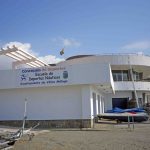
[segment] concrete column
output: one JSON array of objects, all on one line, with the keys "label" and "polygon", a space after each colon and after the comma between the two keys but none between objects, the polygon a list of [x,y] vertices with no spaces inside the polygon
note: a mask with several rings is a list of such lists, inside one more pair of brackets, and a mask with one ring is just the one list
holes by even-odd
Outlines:
[{"label": "concrete column", "polygon": [[91,93],[90,86],[83,86],[82,89],[82,117],[81,115],[82,119],[91,119],[93,114],[93,99]]},{"label": "concrete column", "polygon": [[82,111],[81,118],[82,120],[86,119],[90,120],[91,124],[91,127],[93,127],[93,120],[94,116],[93,109],[93,98],[92,91],[90,86],[83,86],[82,89],[82,94],[81,92],[82,96],[82,103],[81,101],[82,105],[82,109],[81,113]]},{"label": "concrete column", "polygon": [[98,95],[96,93],[96,116],[99,112],[98,111]]},{"label": "concrete column", "polygon": [[98,95],[98,114],[100,114],[100,95]]},{"label": "concrete column", "polygon": [[104,113],[104,97],[102,97],[102,113]]},{"label": "concrete column", "polygon": [[100,113],[102,113],[102,96],[100,96]]},{"label": "concrete column", "polygon": [[93,116],[96,117],[97,113],[97,106],[96,97],[96,93],[94,92],[92,92],[93,104]]}]

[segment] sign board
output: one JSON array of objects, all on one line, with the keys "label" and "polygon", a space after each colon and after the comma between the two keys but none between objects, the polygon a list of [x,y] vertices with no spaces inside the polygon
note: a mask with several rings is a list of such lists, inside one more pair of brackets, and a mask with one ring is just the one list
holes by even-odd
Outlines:
[{"label": "sign board", "polygon": [[68,74],[68,69],[67,71],[66,67],[46,67],[42,68],[33,68],[23,69],[19,70],[18,76],[19,74],[18,80],[19,86],[49,86],[60,85],[68,83],[68,79],[69,75]]},{"label": "sign board", "polygon": [[87,64],[78,64],[63,66],[56,66],[52,67],[52,66],[47,67],[35,68],[28,68],[13,70],[6,70],[0,71],[0,89],[17,88],[38,87],[58,86],[73,85],[98,85],[98,84],[102,85],[106,85],[110,87],[112,83],[110,81],[110,73],[111,75],[110,66],[107,64],[93,63],[89,63]]}]

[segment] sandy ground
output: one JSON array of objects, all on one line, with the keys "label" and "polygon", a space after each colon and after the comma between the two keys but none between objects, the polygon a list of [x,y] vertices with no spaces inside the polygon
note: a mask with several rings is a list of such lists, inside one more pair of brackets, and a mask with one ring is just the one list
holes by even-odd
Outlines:
[{"label": "sandy ground", "polygon": [[94,125],[96,126],[92,129],[81,129],[83,130],[77,129],[53,129],[42,131],[44,130],[37,131],[36,130],[35,135],[31,141],[29,141],[27,136],[25,136],[20,140],[16,142],[13,148],[13,150],[150,150],[150,124],[149,122],[145,123],[135,124],[134,129],[133,131],[133,127],[132,125],[129,129],[127,124],[117,124],[112,122],[108,123],[102,122]]}]

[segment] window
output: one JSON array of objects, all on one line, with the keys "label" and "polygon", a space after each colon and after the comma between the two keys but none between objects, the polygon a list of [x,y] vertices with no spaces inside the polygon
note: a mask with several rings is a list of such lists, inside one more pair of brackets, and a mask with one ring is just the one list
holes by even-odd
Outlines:
[{"label": "window", "polygon": [[[131,81],[130,71],[128,70],[112,70],[112,73],[114,81]],[[133,71],[133,75],[134,81],[138,81],[142,80],[143,74],[142,72],[138,73],[140,72]]]},{"label": "window", "polygon": [[113,76],[114,81],[122,81],[122,75],[121,71],[116,70],[114,71],[113,71],[112,75],[113,73]]},{"label": "window", "polygon": [[142,79],[142,73],[141,73],[134,71],[133,72],[133,77],[135,81],[138,81]]},{"label": "window", "polygon": [[124,70],[122,71],[123,81],[129,81],[128,72],[127,70]]},{"label": "window", "polygon": [[129,79],[128,75],[128,71],[126,70],[121,71],[123,70],[113,70],[112,72],[114,81],[128,81]]}]

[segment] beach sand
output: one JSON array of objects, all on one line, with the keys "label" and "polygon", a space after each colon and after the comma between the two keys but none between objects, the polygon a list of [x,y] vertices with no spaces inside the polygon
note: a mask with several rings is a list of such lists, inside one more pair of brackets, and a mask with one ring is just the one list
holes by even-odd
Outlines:
[{"label": "beach sand", "polygon": [[53,129],[46,130],[45,132],[40,131],[36,131],[37,134],[35,135],[31,141],[29,141],[27,136],[24,136],[23,138],[16,142],[13,149],[16,150],[150,150],[150,123],[148,122],[135,124],[134,128],[134,130],[132,124],[128,129],[128,124],[124,124],[108,123],[102,122],[104,123],[96,123],[94,128],[90,129]]}]

